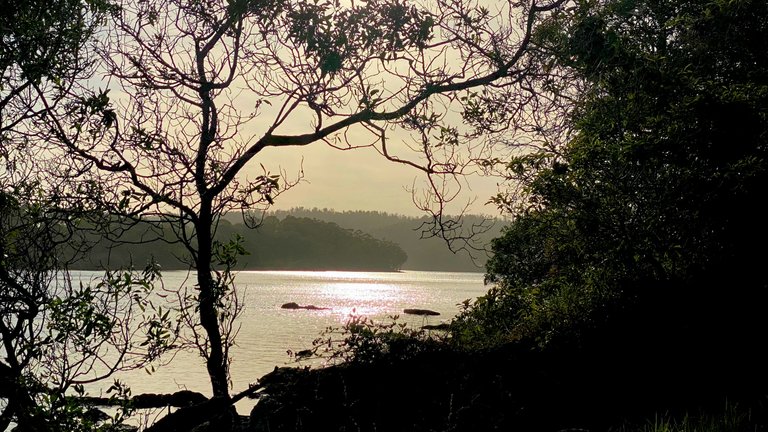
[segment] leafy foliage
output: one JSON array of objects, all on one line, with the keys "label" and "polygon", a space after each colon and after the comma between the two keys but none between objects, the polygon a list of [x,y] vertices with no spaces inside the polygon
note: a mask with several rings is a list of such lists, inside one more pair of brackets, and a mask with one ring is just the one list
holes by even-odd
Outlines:
[{"label": "leafy foliage", "polygon": [[[79,399],[85,394],[84,385],[108,379],[115,371],[144,367],[173,347],[168,317],[158,316],[148,298],[159,275],[155,267],[143,271],[115,271],[93,280],[79,280],[67,271],[63,245],[73,241],[73,227],[80,218],[72,218],[72,210],[54,207],[42,193],[34,197],[1,192],[0,197],[0,343],[4,357],[0,365],[0,397],[6,401],[0,419],[3,430],[10,422],[36,430],[105,430],[122,422],[131,410],[117,401],[121,407],[109,421],[93,417],[94,412]],[[119,400],[127,395],[128,390],[117,383],[113,386]],[[162,327],[161,333],[152,331]]]},{"label": "leafy foliage", "polygon": [[[56,81],[60,84],[72,76],[72,73],[82,68],[82,51],[94,28],[105,12],[113,8],[108,2],[100,0],[58,0],[50,2],[43,2],[32,0],[9,1],[4,0],[0,5],[4,12],[0,18],[0,28],[2,28],[2,40],[0,44],[0,70],[4,81],[18,72],[18,77],[27,81],[39,83],[44,78]],[[3,82],[2,89],[8,84]]]},{"label": "leafy foliage", "polygon": [[406,323],[398,322],[399,315],[390,316],[388,322],[378,322],[364,316],[352,314],[341,328],[333,327],[326,328],[322,334],[313,341],[312,347],[308,350],[297,352],[289,351],[290,355],[294,356],[297,361],[308,357],[324,359],[327,364],[362,365],[372,365],[381,366],[382,364],[401,361],[413,358],[418,355],[444,347],[440,337],[425,330],[411,327]]},{"label": "leafy foliage", "polygon": [[[761,302],[767,279],[758,269],[761,254],[752,252],[768,238],[759,203],[765,200],[768,87],[768,57],[762,48],[768,40],[768,9],[763,1],[662,2],[639,0],[635,1],[582,1],[570,12],[556,15],[538,35],[538,48],[558,61],[551,66],[578,76],[579,98],[569,117],[574,136],[556,153],[543,152],[514,160],[509,167],[529,173],[524,186],[529,197],[523,205],[507,207],[517,215],[502,237],[494,242],[495,257],[488,263],[488,280],[497,286],[463,313],[456,325],[457,335],[466,341],[535,338],[544,346],[556,340],[575,344],[593,329],[622,321],[639,333],[700,338],[704,335],[739,333],[745,340],[763,328],[754,305]],[[630,325],[631,310],[654,315],[654,323],[645,319]]]},{"label": "leafy foliage", "polygon": [[369,56],[395,57],[397,53],[408,48],[423,48],[432,35],[433,19],[429,14],[412,5],[402,2],[361,1],[359,6],[339,11],[331,1],[305,2],[295,4],[289,14],[290,26],[289,36],[298,43],[303,44],[307,52],[314,60],[323,74],[332,74],[342,69],[353,68]]}]

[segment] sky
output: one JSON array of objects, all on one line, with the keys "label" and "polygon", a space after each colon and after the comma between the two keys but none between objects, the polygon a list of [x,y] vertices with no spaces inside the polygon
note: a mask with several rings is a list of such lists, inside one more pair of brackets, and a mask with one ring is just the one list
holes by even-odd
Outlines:
[{"label": "sky", "polygon": [[[266,147],[246,166],[241,176],[255,176],[263,173],[261,163],[273,174],[280,174],[289,181],[294,181],[301,171],[304,176],[299,183],[276,198],[273,209],[286,210],[297,207],[312,208],[327,208],[339,211],[376,211],[420,217],[425,213],[414,204],[414,196],[423,196],[426,176],[415,168],[387,160],[372,147],[365,147],[348,150],[338,150],[319,140],[306,146],[294,147]],[[499,179],[474,175],[461,178],[461,193],[449,204],[446,214],[459,214],[471,202],[466,212],[472,214],[496,216],[499,212],[493,204],[486,204],[491,197],[497,194]],[[412,137],[401,129],[389,127],[387,131],[387,145],[392,155],[418,162],[423,155],[408,148],[406,142],[413,144]],[[242,137],[260,138],[266,129],[272,126],[279,105],[277,100],[273,106],[259,108],[259,115],[241,128]],[[314,132],[314,116],[305,110],[297,109],[274,133],[292,135]],[[331,141],[338,139],[339,145],[357,145],[379,143],[378,139],[363,127],[356,125],[330,136]],[[459,107],[446,107],[445,119],[446,125],[461,127],[462,119]],[[253,95],[244,90],[237,102],[243,111],[255,105],[256,100]],[[462,153],[466,158],[466,144],[461,142]]]},{"label": "sky", "polygon": [[[303,177],[299,183],[276,198],[275,209],[287,210],[295,207],[335,209],[339,211],[358,210],[375,211],[416,216],[424,214],[414,203],[414,188],[416,197],[424,195],[426,176],[417,169],[388,161],[370,147],[345,151],[334,149],[320,141],[304,147],[266,148],[250,161],[239,175],[252,178],[263,174],[262,165],[272,174],[280,174],[290,182],[303,172]],[[252,143],[272,127],[286,90],[268,104],[261,105],[261,97],[248,89],[258,88],[259,81],[252,86],[248,84],[250,77],[246,74],[238,77],[218,101],[221,117],[226,117],[228,111],[221,107],[232,108],[246,118],[252,111],[255,116],[236,129],[235,141]],[[459,213],[470,203],[466,213],[488,215],[498,215],[497,207],[485,203],[497,193],[497,179],[469,176],[461,179],[461,192],[446,210],[449,215]],[[398,98],[393,95],[403,92],[394,73],[403,67],[408,74],[412,65],[406,62],[387,66],[393,71],[383,72],[372,66],[371,75],[365,83],[391,96],[396,103],[392,106],[385,106],[381,110],[393,109],[399,106]],[[307,108],[305,113],[298,109],[289,116],[274,133],[290,135],[312,132],[314,113]],[[194,63],[190,55],[181,55],[186,42],[178,42],[178,48],[174,38],[172,54],[163,53],[166,60],[181,69]],[[358,125],[337,134],[353,145],[372,142],[371,136]],[[127,95],[136,94],[134,89],[124,82],[111,82],[107,79],[103,86],[113,88],[111,95],[116,100],[132,100]],[[388,144],[394,149],[398,149],[398,131],[388,129]],[[461,115],[446,108],[447,126],[461,121]],[[178,101],[172,97],[164,100],[168,104],[161,108],[173,112]],[[188,124],[172,120],[163,120],[171,135],[176,124]],[[412,159],[419,156],[406,153],[400,141],[398,156]],[[436,55],[438,60],[444,56],[452,62],[454,53],[448,49],[445,54]],[[355,97],[345,96],[347,90],[339,90],[341,100]],[[138,106],[144,106],[147,100],[133,99]],[[280,88],[282,81],[276,80],[279,86],[269,89],[265,94]],[[426,61],[432,69],[432,60]],[[129,86],[121,88],[121,83]],[[175,112],[169,118],[174,119]]]},{"label": "sky", "polygon": [[[414,188],[416,196],[423,194],[426,176],[415,168],[388,161],[371,147],[348,150],[338,150],[319,140],[307,146],[295,147],[267,147],[248,163],[238,177],[253,177],[263,174],[261,164],[272,174],[281,174],[281,181],[294,182],[301,172],[303,176],[299,183],[278,196],[272,209],[287,210],[298,207],[311,208],[325,208],[341,211],[376,211],[413,216],[420,216],[426,214],[414,204]],[[498,179],[474,175],[461,178],[461,192],[448,208],[447,214],[458,214],[469,204],[466,212],[470,214],[497,216],[500,212],[488,200],[498,192]],[[267,111],[244,126],[242,133],[244,137],[259,138],[274,119],[273,112]],[[309,132],[312,119],[300,113],[291,119],[290,125],[280,129],[278,133],[297,134]],[[402,136],[393,131],[387,141],[396,155],[413,159],[416,155],[412,152],[403,152]],[[126,91],[113,83],[112,95],[121,111],[127,98]],[[353,142],[371,142],[357,127],[347,130]],[[244,96],[240,102],[244,106],[252,106],[253,100]]]},{"label": "sky", "polygon": [[[371,149],[358,149],[346,151],[331,148],[322,143],[316,143],[308,147],[294,148],[267,149],[259,157],[259,161],[251,164],[250,170],[262,163],[274,172],[280,167],[289,179],[294,178],[303,167],[304,177],[300,183],[277,198],[274,208],[287,210],[293,207],[318,208],[331,208],[339,211],[352,210],[378,211],[415,216],[423,214],[413,202],[413,195],[410,191],[414,185],[421,185],[425,176],[414,168],[403,166],[386,160]],[[498,214],[494,206],[485,204],[496,191],[497,179],[471,176],[465,178],[461,194],[452,209],[457,211],[471,200],[475,200],[468,211],[473,214]]]}]

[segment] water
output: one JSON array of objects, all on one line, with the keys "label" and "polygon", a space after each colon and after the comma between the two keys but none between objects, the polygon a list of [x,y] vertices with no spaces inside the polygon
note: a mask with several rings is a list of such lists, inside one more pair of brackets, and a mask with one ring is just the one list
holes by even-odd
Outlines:
[{"label": "water", "polygon": [[[485,293],[483,274],[409,271],[396,273],[262,271],[237,273],[236,281],[244,300],[245,309],[240,320],[242,326],[231,354],[233,360],[231,371],[233,394],[242,390],[276,367],[297,364],[287,355],[286,350],[297,351],[311,347],[311,343],[327,326],[342,326],[352,313],[385,321],[389,315],[400,314],[400,320],[416,325],[435,324],[450,320],[458,311],[458,303]],[[167,393],[188,389],[210,395],[210,387],[204,363],[195,353],[178,353],[169,365],[159,368],[149,376],[144,370],[119,375],[120,379],[130,386],[134,395],[146,392]],[[194,282],[184,271],[170,271],[163,274],[164,287],[193,286]],[[401,314],[404,308],[421,308],[440,312],[440,316],[425,318]],[[281,309],[281,305],[288,302],[331,308],[327,310],[293,310]],[[247,414],[254,402],[247,400],[237,404],[240,414]]]}]

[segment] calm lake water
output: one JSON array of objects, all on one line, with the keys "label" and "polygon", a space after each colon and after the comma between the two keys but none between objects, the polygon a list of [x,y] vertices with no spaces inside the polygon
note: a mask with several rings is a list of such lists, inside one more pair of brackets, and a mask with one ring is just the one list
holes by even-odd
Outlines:
[{"label": "calm lake water", "polygon": [[[474,298],[486,292],[482,273],[463,273],[411,271],[387,273],[363,272],[322,272],[261,271],[237,273],[236,282],[246,305],[240,321],[242,325],[232,352],[233,361],[231,372],[234,392],[241,391],[277,366],[297,365],[285,352],[289,350],[297,351],[311,347],[312,342],[327,326],[342,326],[353,313],[384,321],[389,315],[400,314],[400,320],[419,326],[423,324],[437,324],[451,319],[459,310],[457,304],[467,299]],[[188,389],[210,395],[209,383],[204,364],[195,353],[179,353],[169,365],[162,367],[150,375],[143,371],[135,371],[117,376],[132,388],[133,394],[148,392],[162,393]],[[163,280],[166,288],[195,284],[184,271],[163,272]],[[440,316],[425,318],[401,314],[404,308],[430,309],[439,312]],[[279,307],[287,302],[331,308],[328,310],[286,310]],[[254,401],[242,401],[237,410],[242,414],[247,414]]]}]

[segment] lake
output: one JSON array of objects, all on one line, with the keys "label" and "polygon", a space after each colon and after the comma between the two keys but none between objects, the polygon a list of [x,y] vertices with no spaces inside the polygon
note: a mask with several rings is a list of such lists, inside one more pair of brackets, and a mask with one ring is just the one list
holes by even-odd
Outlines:
[{"label": "lake", "polygon": [[[483,273],[465,273],[410,271],[385,273],[369,272],[261,271],[245,271],[237,273],[236,282],[246,307],[240,320],[242,326],[237,338],[237,346],[232,349],[232,393],[241,391],[277,366],[297,365],[287,354],[287,350],[297,351],[311,347],[312,342],[327,326],[342,326],[353,313],[384,321],[389,315],[400,314],[400,320],[416,326],[439,323],[450,320],[459,310],[458,303],[484,294],[487,290],[483,283]],[[144,370],[121,374],[117,377],[132,387],[133,395],[147,392],[168,393],[186,389],[210,395],[209,382],[203,361],[196,354],[183,352],[178,354],[169,365],[159,368],[149,376]],[[185,271],[169,271],[163,273],[163,282],[166,288],[195,284]],[[404,308],[430,309],[439,312],[441,316],[423,317],[401,314]],[[281,305],[289,302],[328,308],[328,310],[282,310]],[[238,412],[247,415],[255,401],[245,400],[238,404]],[[95,273],[83,272],[80,276],[85,277]]]}]

